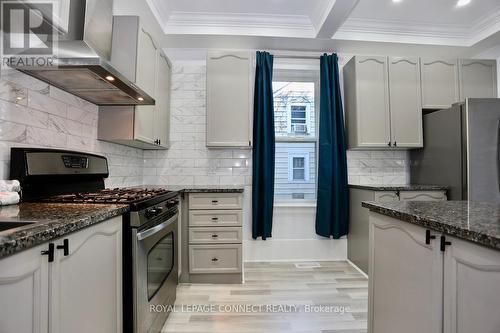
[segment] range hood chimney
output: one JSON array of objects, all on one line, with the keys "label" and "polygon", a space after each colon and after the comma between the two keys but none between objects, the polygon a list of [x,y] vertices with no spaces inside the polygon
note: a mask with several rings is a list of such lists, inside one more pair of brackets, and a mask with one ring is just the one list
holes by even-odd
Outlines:
[{"label": "range hood chimney", "polygon": [[[154,99],[117,71],[110,63],[112,39],[113,13],[113,0],[60,0],[58,13],[54,13],[46,17],[54,17],[53,21],[49,23],[59,32],[54,49],[55,58],[52,66],[42,67],[21,62],[14,62],[12,67],[97,105],[155,105]],[[24,5],[30,7],[28,2]]]}]

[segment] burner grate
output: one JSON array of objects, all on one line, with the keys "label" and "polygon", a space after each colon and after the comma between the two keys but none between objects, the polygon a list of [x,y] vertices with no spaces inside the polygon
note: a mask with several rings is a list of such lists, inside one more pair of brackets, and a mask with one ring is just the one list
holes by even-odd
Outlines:
[{"label": "burner grate", "polygon": [[168,190],[161,188],[115,188],[111,189],[105,189],[95,192],[86,192],[53,196],[43,200],[46,202],[81,203],[120,203],[127,204],[136,203],[170,192]]}]

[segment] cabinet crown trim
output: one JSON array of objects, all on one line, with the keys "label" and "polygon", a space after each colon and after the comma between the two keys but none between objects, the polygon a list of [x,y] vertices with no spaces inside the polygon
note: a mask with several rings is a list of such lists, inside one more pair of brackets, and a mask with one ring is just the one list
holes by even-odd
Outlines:
[{"label": "cabinet crown trim", "polygon": [[360,64],[363,63],[370,61],[373,61],[381,64],[385,64],[385,62],[378,59],[372,58],[366,58],[358,61]]},{"label": "cabinet crown trim", "polygon": [[434,60],[436,61],[424,62],[424,65],[430,65],[434,64],[439,63],[450,66],[454,66],[457,64],[455,63],[450,63],[443,60]]}]

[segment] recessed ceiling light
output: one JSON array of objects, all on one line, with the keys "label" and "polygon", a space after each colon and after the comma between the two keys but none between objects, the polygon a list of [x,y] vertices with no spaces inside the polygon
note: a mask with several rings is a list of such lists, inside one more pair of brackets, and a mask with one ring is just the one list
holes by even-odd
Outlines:
[{"label": "recessed ceiling light", "polygon": [[394,4],[395,3],[399,3],[403,1],[404,0],[392,0]]},{"label": "recessed ceiling light", "polygon": [[140,101],[144,101],[144,99],[145,98],[141,97],[136,98]]},{"label": "recessed ceiling light", "polygon": [[111,82],[115,80],[115,78],[113,76],[109,75],[105,77],[106,80],[111,81]]},{"label": "recessed ceiling light", "polygon": [[457,7],[463,7],[467,5],[472,1],[470,0],[458,0],[456,4]]}]

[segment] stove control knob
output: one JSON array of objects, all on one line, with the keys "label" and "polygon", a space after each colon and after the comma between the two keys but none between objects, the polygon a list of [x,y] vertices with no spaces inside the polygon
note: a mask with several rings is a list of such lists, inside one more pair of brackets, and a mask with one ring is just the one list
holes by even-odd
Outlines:
[{"label": "stove control knob", "polygon": [[163,207],[160,206],[155,208],[156,212],[156,215],[158,215],[162,213],[163,211]]},{"label": "stove control knob", "polygon": [[147,218],[151,218],[157,215],[157,210],[154,208],[149,208],[151,209],[147,209],[145,213],[145,217]]}]

